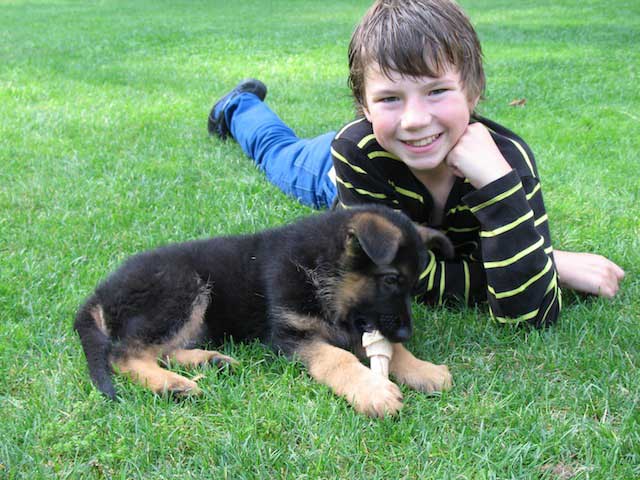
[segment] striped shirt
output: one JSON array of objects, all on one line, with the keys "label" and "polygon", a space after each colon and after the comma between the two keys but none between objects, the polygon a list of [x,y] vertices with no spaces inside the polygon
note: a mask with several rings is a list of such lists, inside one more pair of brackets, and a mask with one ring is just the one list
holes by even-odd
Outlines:
[{"label": "striped shirt", "polygon": [[402,161],[382,148],[374,136],[370,122],[362,118],[348,124],[337,133],[332,143],[332,154],[336,175],[339,205],[343,208],[362,203],[381,203],[402,211],[414,221],[442,230],[454,244],[456,254],[454,259],[446,260],[429,251],[429,260],[420,277],[419,299],[430,304],[440,304],[454,297],[470,304],[488,299],[490,315],[501,323],[529,322],[538,326],[554,323],[559,313],[561,302],[547,218],[537,169],[532,152],[523,140],[503,126],[475,115],[472,121],[479,121],[487,127],[500,151],[512,168],[511,172],[480,189],[476,189],[465,179],[457,178],[447,199],[441,225],[429,224],[434,204],[430,193]]}]

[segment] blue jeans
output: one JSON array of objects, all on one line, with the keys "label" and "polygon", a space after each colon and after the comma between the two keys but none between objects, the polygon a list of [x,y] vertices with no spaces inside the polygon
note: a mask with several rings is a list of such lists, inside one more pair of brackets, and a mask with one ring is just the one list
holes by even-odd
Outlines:
[{"label": "blue jeans", "polygon": [[312,139],[301,139],[263,102],[256,96],[250,93],[242,93],[228,103],[224,112],[226,121],[232,135],[244,151],[266,175],[269,180],[287,194],[297,199],[303,204],[317,209],[330,207],[337,194],[333,173],[333,167],[330,149],[335,132],[331,132]]}]

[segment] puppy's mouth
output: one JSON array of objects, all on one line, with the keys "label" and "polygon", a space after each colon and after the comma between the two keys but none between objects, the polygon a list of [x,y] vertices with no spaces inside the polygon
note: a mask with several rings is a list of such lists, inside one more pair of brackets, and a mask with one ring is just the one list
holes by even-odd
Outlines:
[{"label": "puppy's mouth", "polygon": [[[352,319],[353,324],[359,336],[367,332],[371,332],[378,329],[389,341],[401,343],[409,340],[412,332],[410,327],[402,326],[389,330],[384,327],[385,319],[381,318],[379,322],[374,322],[369,316],[358,313],[354,313]],[[381,326],[377,326],[380,322]]]},{"label": "puppy's mouth", "polygon": [[358,333],[361,335],[366,332],[371,332],[376,329],[376,325],[368,316],[361,314],[357,313],[353,315],[353,324]]}]

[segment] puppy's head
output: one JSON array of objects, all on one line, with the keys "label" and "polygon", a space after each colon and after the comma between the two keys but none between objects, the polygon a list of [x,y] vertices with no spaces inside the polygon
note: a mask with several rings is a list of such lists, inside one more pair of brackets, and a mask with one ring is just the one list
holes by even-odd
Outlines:
[{"label": "puppy's head", "polygon": [[342,262],[343,276],[337,292],[338,309],[343,320],[347,322],[352,332],[357,335],[377,329],[392,342],[403,342],[409,339],[412,332],[411,305],[412,292],[419,275],[426,265],[427,249],[436,245],[446,256],[452,256],[453,248],[447,237],[438,231],[414,225],[405,215],[390,209],[378,209],[356,212],[348,225]]}]

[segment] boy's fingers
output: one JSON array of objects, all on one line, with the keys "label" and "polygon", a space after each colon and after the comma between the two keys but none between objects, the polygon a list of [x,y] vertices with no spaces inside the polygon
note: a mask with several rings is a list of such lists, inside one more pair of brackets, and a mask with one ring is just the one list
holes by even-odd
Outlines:
[{"label": "boy's fingers", "polygon": [[603,256],[599,255],[595,255],[591,258],[595,259],[594,266],[602,265],[601,269],[603,266],[607,274],[611,273],[619,281],[624,278],[625,274],[624,270],[614,262]]},{"label": "boy's fingers", "polygon": [[604,257],[607,263],[607,271],[611,273],[616,279],[618,281],[622,280],[624,278],[625,274],[624,270],[622,268],[612,261]]},{"label": "boy's fingers", "polygon": [[624,278],[625,274],[624,270],[620,267],[618,265],[614,264],[614,272],[618,280],[622,280]]},{"label": "boy's fingers", "polygon": [[608,286],[603,289],[599,290],[599,295],[606,298],[614,298],[618,291],[618,289],[617,285],[614,286]]},{"label": "boy's fingers", "polygon": [[[616,265],[613,266],[617,267],[609,271],[609,273],[602,284],[602,289],[599,285],[598,294],[601,296],[608,298],[612,298],[617,295],[620,287],[619,283],[624,276],[624,272]],[[622,276],[619,275],[620,272]]]}]

